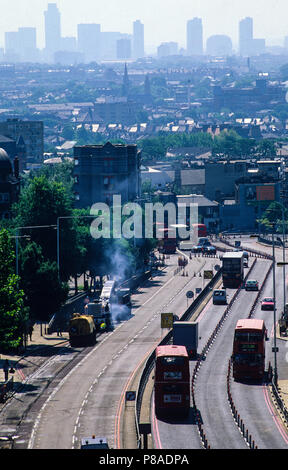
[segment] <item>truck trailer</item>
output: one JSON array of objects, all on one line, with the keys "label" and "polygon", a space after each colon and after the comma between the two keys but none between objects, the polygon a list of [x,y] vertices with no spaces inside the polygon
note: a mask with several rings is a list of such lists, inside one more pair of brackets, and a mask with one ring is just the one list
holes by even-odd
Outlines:
[{"label": "truck trailer", "polygon": [[96,342],[96,330],[94,322],[93,317],[89,315],[82,315],[78,313],[74,313],[69,323],[69,342],[72,347],[94,345]]},{"label": "truck trailer", "polygon": [[198,322],[180,321],[175,321],[173,324],[173,345],[181,345],[186,347],[189,358],[197,358],[198,338]]}]

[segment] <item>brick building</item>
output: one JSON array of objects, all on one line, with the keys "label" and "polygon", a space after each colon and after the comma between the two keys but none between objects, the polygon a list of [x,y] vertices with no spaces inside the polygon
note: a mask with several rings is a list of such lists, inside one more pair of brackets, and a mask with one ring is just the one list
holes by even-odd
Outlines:
[{"label": "brick building", "polygon": [[84,208],[91,207],[94,203],[103,202],[110,205],[113,201],[113,195],[121,195],[122,204],[133,201],[140,196],[141,189],[140,178],[140,153],[136,145],[112,144],[108,142],[104,145],[74,146],[74,177],[75,207],[80,208]]}]

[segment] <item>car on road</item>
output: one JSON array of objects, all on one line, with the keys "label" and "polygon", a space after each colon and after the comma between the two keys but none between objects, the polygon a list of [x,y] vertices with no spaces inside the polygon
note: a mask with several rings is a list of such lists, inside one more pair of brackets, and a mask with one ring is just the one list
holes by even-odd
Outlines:
[{"label": "car on road", "polygon": [[211,243],[210,242],[208,238],[209,237],[199,237],[198,241],[198,245],[205,246],[210,246]]},{"label": "car on road", "polygon": [[211,254],[215,255],[216,253],[216,247],[215,247],[211,245],[212,246],[204,246],[203,248],[203,252],[207,254]]},{"label": "car on road", "polygon": [[274,310],[274,301],[273,297],[265,297],[261,302],[261,310]]},{"label": "car on road", "polygon": [[104,437],[96,437],[93,435],[92,437],[84,438],[81,441],[81,449],[109,449],[109,446],[106,438]]},{"label": "car on road", "polygon": [[221,304],[227,304],[227,297],[226,290],[224,289],[215,289],[213,292],[213,303],[214,305]]},{"label": "car on road", "polygon": [[204,248],[200,245],[197,245],[193,246],[193,247],[191,251],[194,253],[198,253],[202,252],[202,248]]},{"label": "car on road", "polygon": [[243,265],[244,267],[248,267],[248,259],[247,258],[243,258]]},{"label": "car on road", "polygon": [[248,291],[258,291],[259,289],[259,285],[257,280],[247,280],[245,284],[245,290]]}]

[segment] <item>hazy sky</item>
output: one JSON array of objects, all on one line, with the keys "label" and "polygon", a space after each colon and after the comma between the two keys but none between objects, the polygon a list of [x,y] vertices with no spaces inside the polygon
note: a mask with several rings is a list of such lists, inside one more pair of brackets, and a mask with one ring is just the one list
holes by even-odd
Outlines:
[{"label": "hazy sky", "polygon": [[[139,19],[145,24],[145,44],[158,46],[162,41],[176,41],[181,46],[186,47],[186,21],[196,16],[203,18],[204,39],[213,34],[227,34],[232,38],[234,45],[238,43],[238,21],[247,16],[254,17],[254,37],[267,39],[269,43],[282,43],[284,36],[288,35],[288,0],[100,0],[50,0],[50,3],[56,3],[61,13],[62,29],[62,36],[76,36],[78,23],[92,22],[101,24],[101,31],[119,31],[123,33],[132,33],[132,24],[134,20]],[[37,41],[40,48],[44,47],[44,12],[47,8],[48,0],[0,0],[1,11],[0,22],[0,46],[4,46],[4,31],[16,31],[21,26],[32,26],[37,28]]]}]

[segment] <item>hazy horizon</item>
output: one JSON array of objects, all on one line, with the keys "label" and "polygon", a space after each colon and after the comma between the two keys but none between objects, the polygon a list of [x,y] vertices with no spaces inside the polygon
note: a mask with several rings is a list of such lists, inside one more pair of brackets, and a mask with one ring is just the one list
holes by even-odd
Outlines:
[{"label": "hazy horizon", "polygon": [[[196,16],[202,18],[204,41],[213,34],[224,34],[230,36],[234,47],[238,45],[238,25],[240,20],[248,15],[254,19],[254,38],[266,38],[267,45],[274,44],[283,45],[284,37],[288,35],[288,27],[286,19],[288,12],[287,0],[277,0],[273,2],[266,0],[242,0],[241,4],[238,0],[194,0],[193,5],[190,0],[148,0],[141,2],[133,0],[122,0],[121,6],[119,0],[110,0],[101,6],[101,3],[90,0],[82,0],[80,5],[77,0],[60,0],[56,1],[38,0],[10,0],[8,7],[2,9],[2,13],[0,21],[0,47],[4,47],[4,32],[15,31],[20,27],[35,27],[37,31],[37,45],[40,49],[44,47],[44,12],[47,8],[48,3],[56,3],[61,13],[62,37],[72,36],[77,37],[77,23],[101,23],[101,31],[117,31],[124,33],[132,34],[133,22],[138,19],[145,25],[145,47],[157,47],[161,42],[170,41],[178,42],[180,47],[186,47],[186,22]],[[4,0],[0,0],[0,5],[4,6]]]}]

